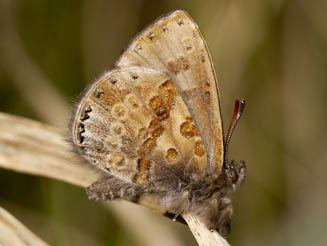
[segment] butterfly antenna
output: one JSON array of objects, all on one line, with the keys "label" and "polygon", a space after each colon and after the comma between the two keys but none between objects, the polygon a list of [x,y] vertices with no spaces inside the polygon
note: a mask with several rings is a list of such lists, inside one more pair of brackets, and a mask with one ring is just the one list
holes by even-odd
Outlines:
[{"label": "butterfly antenna", "polygon": [[242,99],[241,101],[237,99],[235,102],[234,109],[234,113],[230,123],[229,127],[225,141],[224,146],[224,165],[227,165],[227,160],[229,144],[234,130],[237,124],[237,123],[241,117],[242,114],[245,106],[245,100]]}]

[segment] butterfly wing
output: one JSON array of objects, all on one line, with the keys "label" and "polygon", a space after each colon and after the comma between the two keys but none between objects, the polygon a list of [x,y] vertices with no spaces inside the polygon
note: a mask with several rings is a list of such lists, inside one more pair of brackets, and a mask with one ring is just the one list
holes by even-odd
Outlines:
[{"label": "butterfly wing", "polygon": [[85,159],[96,167],[125,181],[147,187],[151,181],[151,173],[155,165],[162,163],[172,166],[181,163],[194,166],[192,170],[196,171],[199,176],[203,176],[207,160],[205,149],[197,128],[186,105],[179,94],[174,82],[167,74],[147,68],[130,67],[112,70],[108,72],[89,87],[81,98],[72,125],[72,141]]},{"label": "butterfly wing", "polygon": [[140,33],[132,42],[128,48],[120,58],[116,65],[120,67],[139,66],[153,68],[157,70],[167,72],[174,82],[192,117],[197,125],[207,151],[208,162],[206,168],[206,172],[210,174],[220,174],[223,163],[223,133],[220,109],[218,87],[215,72],[209,50],[197,25],[185,11],[178,10],[161,18]]}]

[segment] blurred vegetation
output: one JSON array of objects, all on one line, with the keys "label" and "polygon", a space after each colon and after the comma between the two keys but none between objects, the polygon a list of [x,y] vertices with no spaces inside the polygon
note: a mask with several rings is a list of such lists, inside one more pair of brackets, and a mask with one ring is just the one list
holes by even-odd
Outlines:
[{"label": "blurred vegetation", "polygon": [[[186,9],[198,23],[210,47],[218,76],[222,99],[222,109],[225,122],[230,120],[234,98],[243,97],[247,100],[246,110],[233,138],[230,156],[237,160],[244,159],[248,164],[249,177],[242,189],[234,195],[235,212],[232,235],[230,239],[232,245],[326,245],[326,217],[327,198],[326,194],[327,152],[326,115],[327,95],[326,80],[327,48],[326,39],[327,21],[326,17],[327,5],[323,0],[310,1],[300,0],[252,0],[166,1],[134,0],[108,1],[102,0],[82,1],[0,0],[0,111],[27,117],[65,128],[74,99],[89,82],[111,67],[134,35],[159,16],[177,8]],[[126,233],[115,217],[98,204],[88,201],[83,190],[52,180],[0,170],[0,205],[12,213],[39,236],[54,245],[142,245]],[[185,242],[194,243],[192,237],[185,227],[169,222],[178,232]]]}]

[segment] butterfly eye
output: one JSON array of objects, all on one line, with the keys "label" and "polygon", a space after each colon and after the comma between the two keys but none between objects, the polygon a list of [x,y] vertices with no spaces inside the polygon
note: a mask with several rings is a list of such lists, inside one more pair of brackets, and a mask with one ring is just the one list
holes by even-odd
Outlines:
[{"label": "butterfly eye", "polygon": [[238,174],[234,169],[230,169],[230,178],[231,182],[235,184],[237,182],[238,178]]}]

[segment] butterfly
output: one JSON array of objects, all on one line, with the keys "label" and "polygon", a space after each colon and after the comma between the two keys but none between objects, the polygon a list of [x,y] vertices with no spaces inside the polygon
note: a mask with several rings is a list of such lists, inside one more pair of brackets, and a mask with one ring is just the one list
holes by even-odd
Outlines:
[{"label": "butterfly", "polygon": [[158,19],[135,37],[116,63],[113,69],[106,72],[86,89],[81,95],[71,120],[71,141],[77,153],[92,166],[103,173],[103,177],[87,187],[87,193],[90,199],[99,200],[123,199],[135,202],[154,209],[169,217],[180,218],[183,213],[191,212],[200,217],[210,230],[217,230],[223,237],[229,234],[233,209],[230,195],[246,178],[246,167],[243,161],[237,164],[227,161],[228,144],[235,126],[243,111],[245,102],[236,99],[234,113],[226,138],[224,138],[217,80],[212,60],[206,43],[197,25],[185,10],[176,10]]}]

